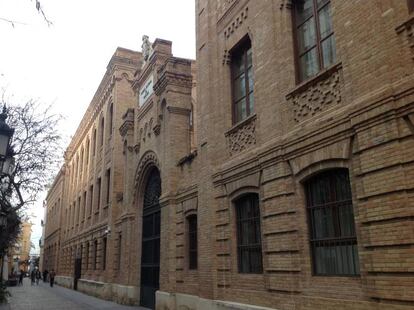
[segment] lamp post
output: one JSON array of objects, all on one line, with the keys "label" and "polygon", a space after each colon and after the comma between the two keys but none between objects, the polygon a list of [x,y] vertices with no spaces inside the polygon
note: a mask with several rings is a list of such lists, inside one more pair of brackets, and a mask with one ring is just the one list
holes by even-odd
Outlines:
[{"label": "lamp post", "polygon": [[2,112],[0,115],[0,160],[5,161],[7,156],[10,154],[9,146],[10,140],[14,132],[14,129],[9,126],[6,122],[7,116],[8,118],[7,113],[6,107],[4,104]]},{"label": "lamp post", "polygon": [[[14,164],[13,151],[10,147],[10,141],[12,136],[15,130],[9,126],[6,122],[7,116],[7,112],[6,107],[4,104],[2,112],[0,115],[0,164],[1,168],[0,173],[3,174],[10,174],[14,168]],[[0,207],[0,227],[5,227],[7,224],[7,211]],[[3,190],[3,186],[0,186],[0,190]],[[3,204],[0,205],[3,206]]]}]

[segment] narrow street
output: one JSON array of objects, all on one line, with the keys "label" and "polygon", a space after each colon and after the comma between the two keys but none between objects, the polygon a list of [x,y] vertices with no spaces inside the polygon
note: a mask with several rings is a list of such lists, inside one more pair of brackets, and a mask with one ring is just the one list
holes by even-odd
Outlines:
[{"label": "narrow street", "polygon": [[36,285],[31,286],[30,280],[26,278],[23,286],[10,287],[9,290],[12,295],[9,300],[10,302],[10,309],[15,310],[54,310],[97,309],[125,310],[130,309],[146,309],[139,307],[124,306],[115,303],[99,299],[85,294],[56,285],[52,288],[46,283],[40,282],[38,286]]}]

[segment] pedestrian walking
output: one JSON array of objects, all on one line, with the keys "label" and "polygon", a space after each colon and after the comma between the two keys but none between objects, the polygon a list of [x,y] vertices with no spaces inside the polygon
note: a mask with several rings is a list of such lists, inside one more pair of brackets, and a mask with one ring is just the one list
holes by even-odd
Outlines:
[{"label": "pedestrian walking", "polygon": [[41,279],[41,275],[40,270],[36,267],[35,275],[36,279],[36,284],[39,285],[39,280]]},{"label": "pedestrian walking", "polygon": [[43,272],[43,282],[47,282],[48,271],[46,268]]},{"label": "pedestrian walking", "polygon": [[19,283],[17,284],[22,285],[23,285],[24,272],[21,268],[19,276]]},{"label": "pedestrian walking", "polygon": [[49,274],[50,286],[51,287],[53,287],[54,281],[56,274],[53,268]]},{"label": "pedestrian walking", "polygon": [[34,285],[36,277],[36,274],[34,269],[32,270],[31,271],[30,275],[31,281],[31,285]]}]

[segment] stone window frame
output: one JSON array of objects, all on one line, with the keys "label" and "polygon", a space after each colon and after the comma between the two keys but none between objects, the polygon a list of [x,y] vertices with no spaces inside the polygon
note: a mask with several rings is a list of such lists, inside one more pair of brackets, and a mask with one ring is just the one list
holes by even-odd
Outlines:
[{"label": "stone window frame", "polygon": [[[247,53],[249,50],[253,50],[252,40],[248,34],[247,34],[239,40],[233,47],[229,52],[230,58],[230,79],[231,83],[232,122],[233,125],[240,123],[254,114],[254,87],[250,92],[249,85],[249,77],[248,73],[250,67],[251,68],[251,73],[254,77],[254,72],[253,55],[252,56],[252,64],[248,68],[247,57]],[[236,77],[240,77],[244,73],[245,92],[245,96],[238,99],[237,103],[245,98],[246,102],[246,117],[239,119],[237,117],[237,113],[235,93],[235,82],[236,78],[235,76],[234,59],[240,55],[244,56],[244,72]],[[253,108],[251,112],[250,108],[250,93],[252,94],[253,100]],[[253,78],[253,85],[254,83],[254,78]]]},{"label": "stone window frame", "polygon": [[[320,31],[320,25],[319,18],[316,19],[315,16],[319,16],[319,12],[326,7],[331,4],[332,0],[324,0],[324,3],[318,7],[317,4],[318,0],[309,0],[313,2],[313,10],[312,14],[306,18],[299,24],[297,24],[298,17],[297,8],[297,4],[299,0],[295,0],[297,1],[292,1],[292,26],[294,42],[295,67],[296,83],[299,84],[306,81],[311,80],[316,76],[322,71],[334,65],[338,62],[336,50],[335,32],[332,25],[332,31],[327,35],[321,38]],[[315,32],[316,37],[315,38],[316,43],[311,47],[307,49],[300,55],[299,48],[299,35],[298,28],[303,25],[314,17],[313,25]],[[300,57],[306,54],[312,50],[312,49],[316,49],[317,54],[316,58],[318,61],[318,71],[312,75],[304,78],[302,76],[302,69],[300,63]],[[330,37],[334,37],[334,44],[335,54],[332,63],[325,65],[324,66],[323,61],[322,42],[330,38]],[[331,25],[333,23],[333,19],[331,16]]]}]

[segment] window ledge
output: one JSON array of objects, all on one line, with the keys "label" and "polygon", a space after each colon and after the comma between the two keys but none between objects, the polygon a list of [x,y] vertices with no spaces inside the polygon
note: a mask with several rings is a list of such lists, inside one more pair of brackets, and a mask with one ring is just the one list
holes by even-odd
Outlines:
[{"label": "window ledge", "polygon": [[329,67],[324,69],[319,72],[314,76],[304,81],[299,84],[286,95],[286,99],[289,99],[293,97],[299,93],[303,92],[311,86],[316,84],[321,81],[326,79],[330,76],[335,72],[339,71],[342,67],[342,64],[343,63],[339,62]]},{"label": "window ledge", "polygon": [[256,119],[256,114],[253,114],[251,115],[239,122],[233,125],[230,129],[225,132],[225,135],[226,137],[237,131],[245,125]]}]

